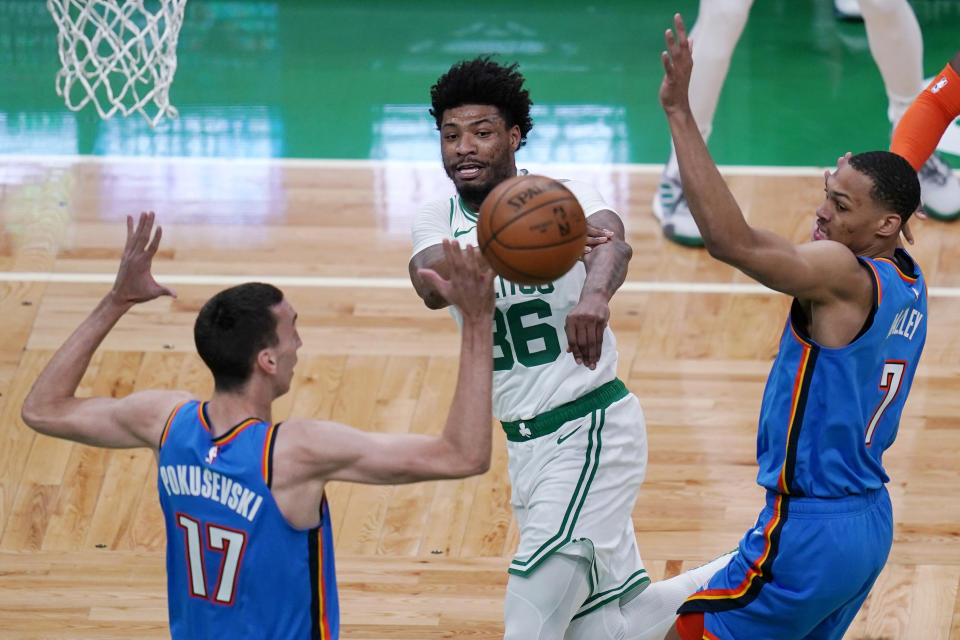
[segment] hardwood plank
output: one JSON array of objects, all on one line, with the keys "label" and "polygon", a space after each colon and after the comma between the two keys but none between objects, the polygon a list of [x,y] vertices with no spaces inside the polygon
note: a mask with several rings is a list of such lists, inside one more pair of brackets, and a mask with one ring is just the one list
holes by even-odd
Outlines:
[{"label": "hardwood plank", "polygon": [[[149,199],[160,213],[165,244],[155,263],[158,274],[406,278],[412,203],[448,193],[447,180],[436,167],[318,169],[293,165],[237,166],[220,183],[239,187],[225,192],[169,192],[166,178],[187,170],[199,176],[219,175],[221,165],[167,160],[127,164],[106,160],[19,163],[4,175],[0,212],[0,265],[4,270],[111,274],[118,264],[123,218]],[[0,353],[0,612],[4,638],[166,638],[162,519],[156,496],[156,461],[146,452],[96,450],[35,435],[18,420],[22,401],[44,363],[109,288],[109,283],[0,282],[0,311],[5,317]],[[651,577],[668,577],[731,550],[762,508],[763,492],[756,484],[756,421],[763,389],[790,304],[782,295],[620,291],[610,308],[620,352],[618,371],[645,409],[649,444],[648,472],[633,513],[639,545]],[[495,423],[492,469],[483,477],[391,488],[329,484],[344,613],[344,638],[488,638],[500,635],[505,570],[519,537],[510,511],[504,436]],[[284,291],[297,310],[304,345],[290,392],[274,404],[274,421],[308,414],[383,432],[438,433],[454,392],[459,344],[457,327],[446,311],[428,311],[411,289],[291,286]],[[846,636],[851,639],[960,638],[959,431],[960,342],[955,337],[960,298],[931,297],[927,345],[895,445],[886,454],[896,533],[887,566]],[[103,344],[80,385],[79,394],[120,395],[144,388],[184,388],[207,398],[213,382],[193,348],[192,325],[200,306],[221,287],[213,283],[177,286],[179,297],[141,305],[123,319]],[[666,242],[648,207],[658,176],[640,171],[581,169],[568,174],[600,183],[623,218],[634,250],[627,281],[747,283],[749,279],[701,252]],[[751,222],[803,241],[823,189],[821,178],[736,175],[727,178]],[[916,255],[931,287],[960,287],[960,227],[929,220],[915,224]],[[399,203],[384,185],[402,175],[404,192]],[[257,179],[269,187],[253,198],[240,185]],[[101,184],[137,186],[115,193]]]}]

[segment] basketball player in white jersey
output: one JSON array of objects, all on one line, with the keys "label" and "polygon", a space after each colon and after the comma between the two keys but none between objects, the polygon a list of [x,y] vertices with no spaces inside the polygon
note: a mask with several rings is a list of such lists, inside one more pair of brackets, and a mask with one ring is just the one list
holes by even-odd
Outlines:
[{"label": "basketball player in white jersey", "polygon": [[[608,324],[610,298],[623,282],[632,250],[625,241],[623,223],[592,186],[574,181],[563,182],[579,200],[592,230],[587,254],[566,275],[547,285],[523,286],[495,278],[493,415],[500,420],[507,437],[512,506],[520,529],[520,544],[511,563],[504,610],[506,640],[663,638],[684,595],[696,590],[715,569],[703,569],[651,587],[638,550],[631,515],[646,468],[647,450],[644,416],[637,399],[616,376],[617,356],[615,338]],[[448,237],[476,246],[477,213],[485,196],[500,182],[518,173],[514,157],[532,126],[529,113],[531,101],[515,65],[504,67],[484,57],[456,64],[431,87],[432,109],[441,136],[441,154],[446,172],[456,186],[457,196],[424,205],[413,224],[413,256],[409,264],[412,284],[430,309],[448,305],[431,284],[417,275],[422,267],[447,275],[440,244]]]}]

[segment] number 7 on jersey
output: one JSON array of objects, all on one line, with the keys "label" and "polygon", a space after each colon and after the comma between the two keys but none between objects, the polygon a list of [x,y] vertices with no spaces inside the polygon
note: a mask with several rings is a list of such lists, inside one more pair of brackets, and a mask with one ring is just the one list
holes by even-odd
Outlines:
[{"label": "number 7 on jersey", "polygon": [[884,396],[868,424],[865,434],[866,446],[871,446],[873,434],[884,412],[897,395],[900,388],[907,362],[891,360],[884,363],[879,385],[879,389],[884,392]]}]

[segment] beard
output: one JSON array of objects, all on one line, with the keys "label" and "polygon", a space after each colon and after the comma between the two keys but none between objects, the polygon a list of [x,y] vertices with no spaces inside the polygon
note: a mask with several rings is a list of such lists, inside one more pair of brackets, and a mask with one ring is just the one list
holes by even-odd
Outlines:
[{"label": "beard", "polygon": [[[513,163],[505,163],[499,166],[488,165],[487,169],[490,173],[487,180],[481,181],[469,181],[458,183],[454,181],[457,191],[464,203],[476,205],[478,213],[481,204],[493,189],[507,179],[516,176],[516,169]],[[448,171],[448,175],[452,178],[452,172]]]},{"label": "beard", "polygon": [[466,203],[482,203],[496,185],[487,183],[481,184],[468,183],[457,186],[457,191],[461,198]]}]

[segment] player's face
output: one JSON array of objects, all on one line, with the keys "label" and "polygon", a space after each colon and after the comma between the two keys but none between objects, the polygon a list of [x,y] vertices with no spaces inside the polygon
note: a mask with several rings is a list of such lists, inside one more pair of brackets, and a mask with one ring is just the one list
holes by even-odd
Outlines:
[{"label": "player's face", "polygon": [[445,171],[454,183],[464,203],[476,210],[490,191],[504,180],[517,174],[513,154],[518,148],[521,136],[519,126],[508,127],[495,105],[463,105],[443,112],[440,131],[441,141],[441,153]]},{"label": "player's face", "polygon": [[293,375],[294,368],[297,362],[297,350],[303,345],[296,327],[297,314],[288,301],[284,299],[272,309],[277,318],[277,325],[276,329],[278,341],[272,348],[277,362],[276,385],[277,396],[283,395],[289,390]]},{"label": "player's face", "polygon": [[817,209],[811,236],[813,240],[832,240],[842,243],[859,255],[873,241],[875,230],[882,213],[870,194],[874,185],[869,177],[848,165],[845,165],[825,179],[825,199]]}]

